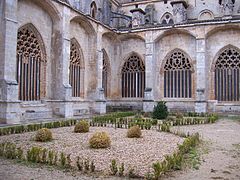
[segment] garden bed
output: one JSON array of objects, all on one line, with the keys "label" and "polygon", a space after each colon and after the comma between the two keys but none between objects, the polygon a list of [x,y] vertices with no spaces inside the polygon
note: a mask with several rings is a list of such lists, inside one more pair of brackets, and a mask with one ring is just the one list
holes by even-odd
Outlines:
[{"label": "garden bed", "polygon": [[[164,160],[164,156],[171,154],[178,149],[178,145],[183,143],[184,139],[169,133],[159,132],[151,130],[143,130],[142,138],[136,139],[131,139],[126,137],[127,129],[118,129],[102,127],[90,127],[90,133],[73,133],[74,127],[64,127],[62,128],[52,129],[54,141],[44,143],[36,142],[33,139],[36,132],[29,132],[21,134],[14,134],[0,137],[0,144],[7,141],[13,143],[20,147],[25,151],[29,150],[32,146],[36,146],[59,152],[63,152],[66,154],[71,154],[72,165],[76,167],[77,155],[82,159],[87,159],[91,162],[93,160],[96,167],[96,171],[100,171],[105,174],[110,174],[110,165],[112,160],[116,158],[117,164],[124,163],[125,167],[125,175],[132,167],[137,175],[144,176],[147,172],[152,170],[152,164],[158,161],[160,162]],[[90,149],[88,141],[95,131],[105,131],[111,136],[111,147],[106,149]]]}]

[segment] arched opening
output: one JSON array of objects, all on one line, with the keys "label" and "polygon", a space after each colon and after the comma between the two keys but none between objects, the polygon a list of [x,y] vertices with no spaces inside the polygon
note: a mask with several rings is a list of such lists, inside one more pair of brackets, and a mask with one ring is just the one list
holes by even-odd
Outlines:
[{"label": "arched opening", "polygon": [[173,18],[172,14],[168,13],[166,13],[162,16],[161,20],[161,24],[166,25],[170,24],[174,24]]},{"label": "arched opening", "polygon": [[90,14],[92,18],[96,18],[97,16],[97,6],[95,2],[93,1],[90,6]]},{"label": "arched opening", "polygon": [[127,60],[124,64],[123,68],[122,69],[122,97],[125,98],[141,98],[144,96],[145,82],[145,66],[143,62],[139,56],[135,54],[132,54]]},{"label": "arched opening", "polygon": [[227,46],[227,47],[220,51],[215,64],[215,71],[214,69],[215,77],[215,84],[214,82],[215,88],[215,99],[219,101],[229,101],[231,102],[240,100],[240,51],[236,48],[232,46]]},{"label": "arched opening", "polygon": [[103,62],[102,77],[102,88],[104,89],[104,93],[105,97],[108,97],[109,95],[109,84],[108,86],[110,79],[110,65],[108,56],[105,50],[104,49],[102,50],[103,54]]},{"label": "arched opening", "polygon": [[167,98],[192,98],[192,76],[193,70],[192,65],[191,65],[189,56],[186,55],[183,51],[179,49],[175,49],[168,55],[165,61],[164,68],[164,97]]},{"label": "arched opening", "polygon": [[45,97],[46,93],[46,56],[44,44],[40,34],[35,27],[31,24],[27,24],[22,27],[18,30],[17,39],[17,76],[17,80],[19,88],[19,100],[26,101],[34,101],[39,100],[44,97]]},{"label": "arched opening", "polygon": [[76,39],[73,38],[71,41],[70,50],[70,58],[69,77],[69,82],[72,87],[72,96],[75,97],[84,97],[84,64],[83,55],[79,44]]},{"label": "arched opening", "polygon": [[201,11],[199,15],[198,20],[210,20],[214,19],[214,17],[213,13],[209,10],[206,9],[206,10]]}]

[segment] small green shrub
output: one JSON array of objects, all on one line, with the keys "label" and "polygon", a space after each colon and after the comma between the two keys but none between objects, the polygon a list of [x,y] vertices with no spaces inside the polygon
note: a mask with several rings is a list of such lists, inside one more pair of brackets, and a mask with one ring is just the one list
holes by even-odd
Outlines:
[{"label": "small green shrub", "polygon": [[52,139],[52,133],[49,129],[45,128],[41,128],[43,129],[39,129],[37,132],[35,136],[35,140],[38,141],[42,142],[51,141]]},{"label": "small green shrub", "polygon": [[158,161],[157,163],[153,163],[154,177],[154,179],[159,179],[162,172],[162,166]]},{"label": "small green shrub", "polygon": [[125,171],[124,164],[125,163],[121,163],[121,165],[118,169],[119,173],[119,176],[123,176],[124,174],[124,169]]},{"label": "small green shrub", "polygon": [[83,120],[80,121],[80,122],[75,125],[74,132],[77,133],[84,133],[89,132],[89,125],[87,121]]},{"label": "small green shrub", "polygon": [[152,125],[157,125],[158,124],[158,120],[156,119],[152,119],[151,121]]},{"label": "small green shrub", "polygon": [[128,129],[127,133],[127,137],[130,138],[140,138],[142,134],[141,129],[140,130],[139,126],[135,126],[131,127],[130,129]]},{"label": "small green shrub", "polygon": [[95,168],[94,161],[91,161],[90,168],[91,172],[94,172],[95,170]]},{"label": "small green shrub", "polygon": [[152,117],[152,113],[150,112],[144,112],[143,115],[144,117],[148,118]]},{"label": "small green shrub", "polygon": [[91,148],[97,149],[102,148],[106,148],[110,147],[111,143],[111,141],[109,135],[105,132],[97,132],[90,138],[89,143]]},{"label": "small green shrub", "polygon": [[182,113],[181,112],[177,112],[176,117],[178,119],[183,119],[184,117]]},{"label": "small green shrub", "polygon": [[147,180],[154,180],[154,175],[149,171],[145,174],[144,179]]},{"label": "small green shrub", "polygon": [[57,151],[54,155],[53,164],[54,165],[58,165],[58,155]]},{"label": "small green shrub", "polygon": [[139,178],[137,174],[135,173],[135,169],[131,167],[130,168],[128,172],[128,176],[131,178]]},{"label": "small green shrub", "polygon": [[66,166],[67,168],[71,168],[71,161],[72,163],[71,158],[71,154],[68,154],[66,158]]},{"label": "small green shrub", "polygon": [[66,156],[63,152],[60,154],[60,159],[61,167],[65,167],[66,165],[66,159],[67,161]]},{"label": "small green shrub", "polygon": [[20,160],[23,160],[24,156],[23,154],[23,150],[19,147],[18,146],[16,154],[16,158]]},{"label": "small green shrub", "polygon": [[53,165],[54,157],[54,152],[50,150],[48,153],[48,163],[49,165]]},{"label": "small green shrub", "polygon": [[16,145],[12,143],[8,142],[5,144],[4,153],[3,151],[3,156],[7,158],[8,159],[16,159]]},{"label": "small green shrub", "polygon": [[83,161],[79,159],[81,158],[78,156],[77,159],[77,163],[76,161],[79,172],[80,171],[84,170],[83,169]]},{"label": "small green shrub", "polygon": [[153,114],[153,119],[166,119],[168,115],[168,109],[166,105],[166,102],[161,101],[159,102],[158,102],[157,106],[154,107]]},{"label": "small green shrub", "polygon": [[28,162],[39,163],[41,162],[41,151],[42,151],[40,147],[33,147],[27,151],[27,160]]},{"label": "small green shrub", "polygon": [[170,125],[168,124],[162,124],[160,127],[160,131],[166,132],[170,132]]},{"label": "small green shrub", "polygon": [[116,175],[118,171],[117,164],[115,159],[114,158],[111,162],[110,168],[111,172],[112,175]]},{"label": "small green shrub", "polygon": [[84,166],[85,172],[88,172],[90,168],[89,160],[88,159],[84,161]]},{"label": "small green shrub", "polygon": [[46,163],[47,161],[47,149],[43,148],[45,149],[42,149],[42,156],[41,161],[42,163]]}]

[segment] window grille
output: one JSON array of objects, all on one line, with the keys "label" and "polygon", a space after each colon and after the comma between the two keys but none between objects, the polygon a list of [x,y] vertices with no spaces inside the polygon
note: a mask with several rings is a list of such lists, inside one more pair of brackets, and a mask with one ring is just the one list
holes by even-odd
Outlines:
[{"label": "window grille", "polygon": [[110,72],[110,69],[109,60],[105,50],[103,50],[103,63],[102,78],[102,87],[104,90],[105,97],[108,97],[108,87],[109,89],[108,84]]},{"label": "window grille", "polygon": [[19,88],[19,100],[26,101],[35,101],[40,99],[45,96],[45,88],[46,60],[44,53],[44,48],[43,43],[36,29],[31,25],[26,25],[18,30],[17,39],[17,80]]},{"label": "window grille", "polygon": [[82,52],[81,51],[80,46],[76,40],[74,39],[71,40],[70,51],[70,58],[69,77],[69,82],[72,87],[72,96],[75,97],[83,97],[84,95],[84,73],[84,69]]},{"label": "window grille", "polygon": [[215,96],[216,100],[221,101],[239,101],[240,99],[240,52],[234,48],[230,47],[229,47],[220,52],[220,53],[215,64]]},{"label": "window grille", "polygon": [[145,82],[145,66],[142,60],[136,55],[131,55],[125,63],[122,69],[122,97],[127,98],[141,98],[144,96]]},{"label": "window grille", "polygon": [[164,97],[169,98],[191,98],[192,96],[192,66],[191,66],[189,58],[185,55],[185,53],[180,50],[174,50],[169,57],[167,57],[166,63],[164,67]]}]

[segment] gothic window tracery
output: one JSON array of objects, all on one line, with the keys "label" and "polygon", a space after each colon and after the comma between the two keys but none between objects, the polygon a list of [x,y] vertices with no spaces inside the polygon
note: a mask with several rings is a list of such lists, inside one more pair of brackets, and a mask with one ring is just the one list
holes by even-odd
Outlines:
[{"label": "gothic window tracery", "polygon": [[69,82],[72,87],[72,96],[75,97],[82,97],[83,99],[84,93],[84,68],[83,57],[80,46],[76,40],[74,39],[71,40],[70,51],[70,58],[69,77]]},{"label": "gothic window tracery", "polygon": [[123,68],[122,69],[122,97],[127,98],[141,98],[144,96],[145,82],[145,66],[143,62],[140,58],[140,57],[134,54],[132,54],[124,64]]},{"label": "gothic window tracery", "polygon": [[170,24],[174,24],[173,18],[172,14],[168,13],[165,13],[161,19],[161,24],[167,25]]},{"label": "gothic window tracery", "polygon": [[103,63],[102,78],[103,78],[102,82],[102,86],[104,90],[105,97],[108,97],[108,88],[109,88],[108,86],[110,73],[110,69],[109,60],[107,54],[105,50],[103,50]]},{"label": "gothic window tracery", "polygon": [[28,101],[34,101],[39,100],[45,96],[46,78],[46,60],[45,49],[41,38],[39,34],[35,28],[30,24],[24,26],[18,30],[17,39],[17,81],[19,85],[19,100]]},{"label": "gothic window tracery", "polygon": [[193,71],[192,70],[192,66],[189,58],[185,53],[178,49],[175,49],[167,58],[166,62],[164,66],[164,97],[169,98],[191,98],[192,96],[192,75]]},{"label": "gothic window tracery", "polygon": [[216,100],[221,101],[239,101],[240,99],[240,52],[236,49],[232,47],[227,47],[221,52],[220,53],[215,64],[215,94]]}]

